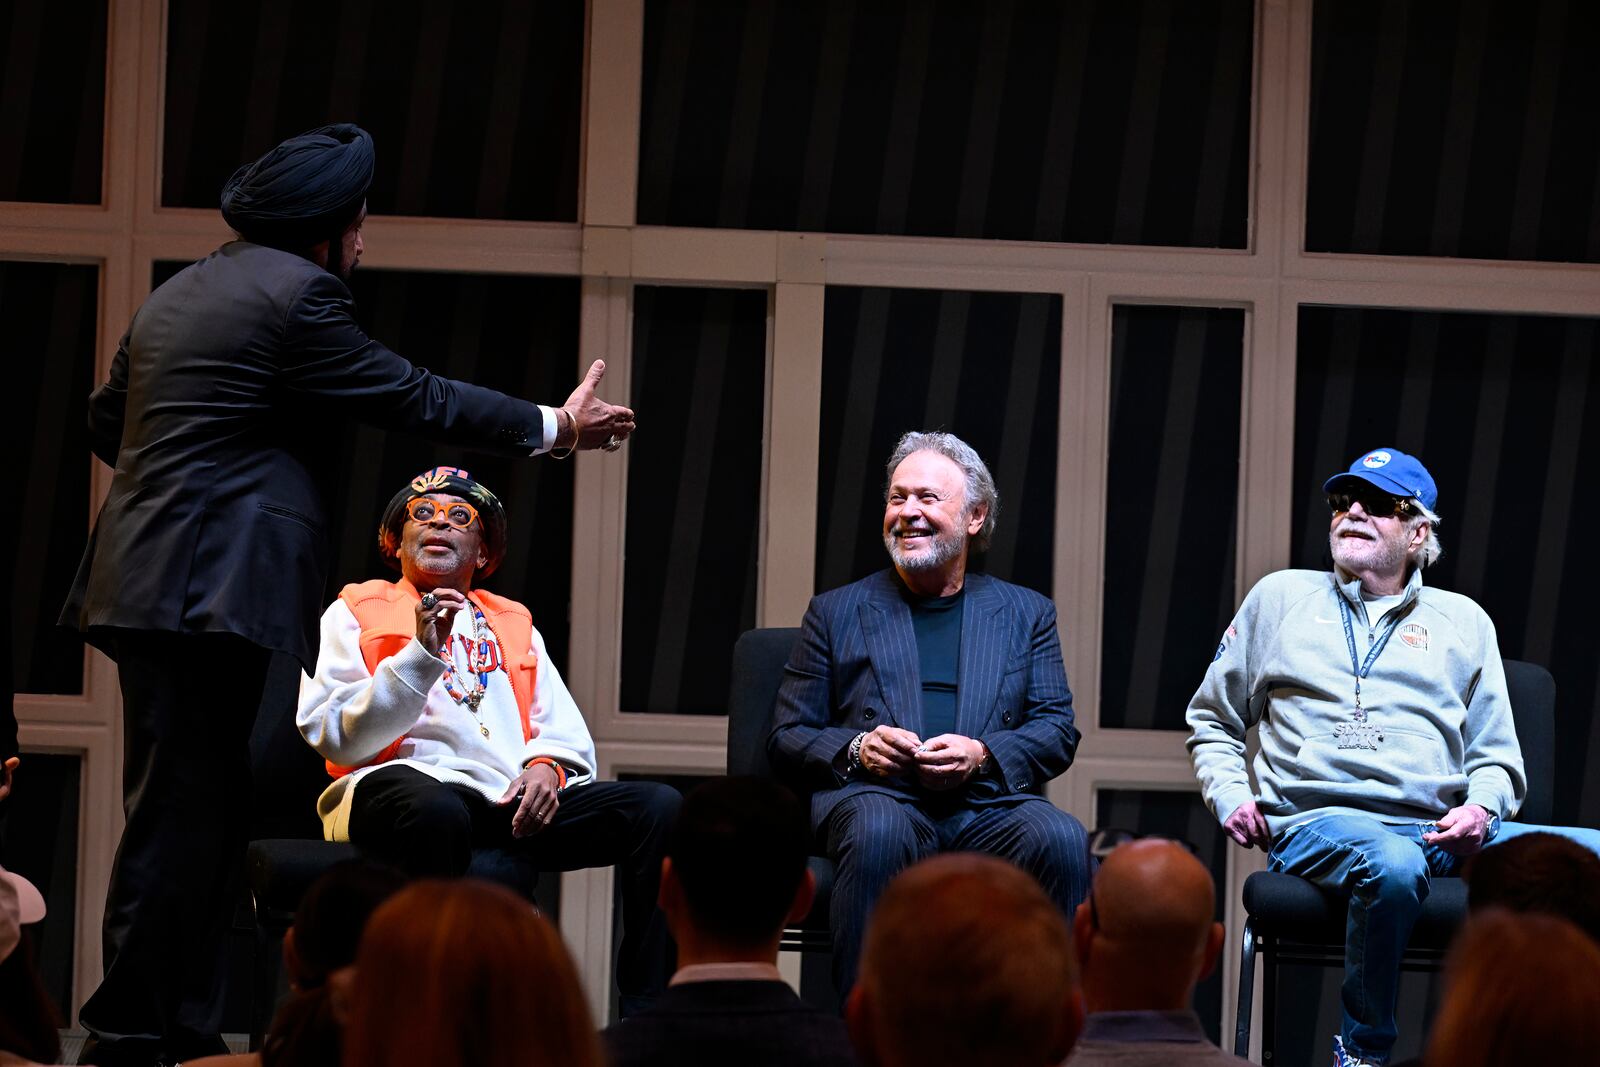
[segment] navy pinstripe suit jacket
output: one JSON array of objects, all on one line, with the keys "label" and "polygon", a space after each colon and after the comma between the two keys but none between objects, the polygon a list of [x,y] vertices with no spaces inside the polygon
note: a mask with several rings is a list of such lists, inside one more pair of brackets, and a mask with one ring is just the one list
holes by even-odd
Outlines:
[{"label": "navy pinstripe suit jacket", "polygon": [[[813,598],[804,617],[801,635],[785,669],[767,748],[772,764],[792,784],[812,794],[812,826],[820,828],[838,801],[859,792],[880,792],[917,799],[933,796],[911,780],[841,775],[836,768],[839,755],[856,734],[887,724],[923,735],[919,659],[911,615],[894,571],[888,569]],[[969,804],[985,804],[1036,791],[1071,765],[1078,739],[1052,602],[1036,592],[982,574],[968,574],[959,656],[956,733],[983,740],[1000,772],[974,778],[961,788]]]}]

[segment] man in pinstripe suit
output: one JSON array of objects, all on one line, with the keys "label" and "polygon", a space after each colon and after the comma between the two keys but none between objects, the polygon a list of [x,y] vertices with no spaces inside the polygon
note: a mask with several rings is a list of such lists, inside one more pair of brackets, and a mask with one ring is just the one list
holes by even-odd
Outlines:
[{"label": "man in pinstripe suit", "polygon": [[966,575],[969,553],[987,549],[999,503],[990,472],[972,448],[950,433],[908,433],[889,458],[883,537],[894,567],[812,599],[780,692],[769,750],[774,766],[811,794],[812,826],[838,869],[831,900],[835,983],[842,996],[853,985],[866,917],[887,883],[910,863],[944,850],[997,854],[1032,873],[1068,916],[1086,894],[1091,866],[1082,825],[1039,795],[1047,781],[1068,769],[1078,742],[1052,602],[1037,593],[981,574]]}]

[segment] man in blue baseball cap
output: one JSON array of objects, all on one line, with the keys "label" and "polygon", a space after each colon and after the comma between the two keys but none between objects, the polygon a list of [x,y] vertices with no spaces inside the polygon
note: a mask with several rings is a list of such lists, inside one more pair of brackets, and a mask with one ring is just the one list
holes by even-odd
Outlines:
[{"label": "man in blue baseball cap", "polygon": [[[1565,833],[1600,851],[1600,833],[1500,823],[1518,810],[1528,789],[1494,626],[1484,611],[1466,596],[1424,586],[1421,572],[1440,557],[1436,483],[1420,460],[1391,446],[1368,451],[1323,484],[1331,511],[1329,539],[1334,571],[1286,570],[1266,576],[1251,590],[1223,637],[1188,710],[1189,750],[1208,805],[1237,844],[1267,850],[1269,869],[1298,875],[1350,899],[1341,1031],[1334,1039],[1335,1067],[1386,1063],[1397,1037],[1395,1009],[1400,958],[1433,876],[1450,875],[1490,841],[1533,829]],[[1255,725],[1260,743],[1253,790],[1246,766],[1246,732]]]}]

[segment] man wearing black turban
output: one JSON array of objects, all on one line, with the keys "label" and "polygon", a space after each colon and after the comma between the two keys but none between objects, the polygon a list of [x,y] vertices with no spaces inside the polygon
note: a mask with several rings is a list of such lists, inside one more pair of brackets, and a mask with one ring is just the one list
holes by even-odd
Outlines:
[{"label": "man wearing black turban", "polygon": [[109,887],[104,926],[105,978],[79,1016],[96,1041],[95,1062],[144,1064],[220,1051],[221,963],[249,821],[248,741],[271,651],[287,653],[311,670],[329,563],[328,523],[316,481],[325,442],[307,428],[352,419],[509,456],[618,446],[634,429],[633,412],[594,396],[605,366],[598,360],[561,408],[547,407],[420,370],[361,331],[345,281],[363,250],[361,227],[374,168],[372,138],[355,126],[341,123],[291,138],[231,176],[222,193],[222,214],[239,236],[153,291],[134,316],[105,382],[88,400],[91,448],[116,471],[62,618],[117,662],[124,707],[124,831]]}]

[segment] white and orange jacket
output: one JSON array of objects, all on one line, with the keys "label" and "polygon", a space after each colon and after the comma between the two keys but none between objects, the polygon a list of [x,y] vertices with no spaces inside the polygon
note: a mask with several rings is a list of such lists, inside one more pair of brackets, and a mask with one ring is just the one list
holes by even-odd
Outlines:
[{"label": "white and orange jacket", "polygon": [[[404,578],[397,582],[378,580],[346,586],[322,617],[316,674],[302,677],[296,723],[305,740],[327,761],[333,781],[317,801],[326,840],[346,840],[354,785],[376,766],[407,765],[440,781],[468,786],[497,801],[531,758],[555,758],[566,771],[567,789],[593,779],[595,766],[594,743],[580,712],[552,662],[525,606],[476,588],[468,597],[482,608],[503,668],[491,672],[477,716],[449,695],[443,682],[445,660],[427,651],[415,637],[416,589]],[[473,639],[473,613],[462,611],[453,619],[453,639]]]}]

